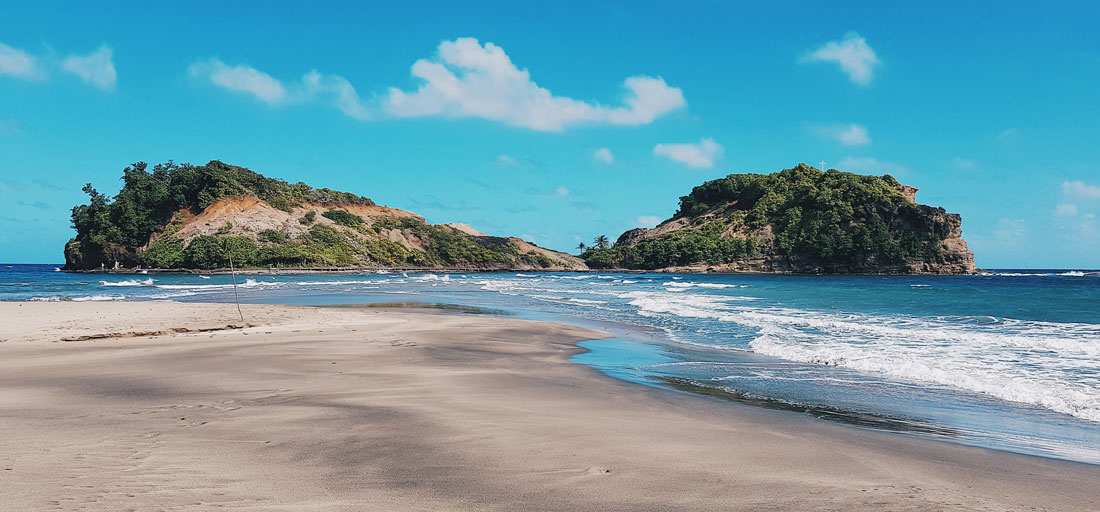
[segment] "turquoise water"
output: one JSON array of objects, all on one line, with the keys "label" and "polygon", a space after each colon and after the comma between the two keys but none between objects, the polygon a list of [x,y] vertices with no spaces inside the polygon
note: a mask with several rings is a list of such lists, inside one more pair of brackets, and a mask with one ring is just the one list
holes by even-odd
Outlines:
[{"label": "turquoise water", "polygon": [[[526,318],[563,321],[610,331],[615,339],[584,342],[591,351],[574,358],[612,376],[645,384],[694,390],[744,403],[792,410],[870,427],[938,437],[950,441],[1100,464],[1100,275],[1087,271],[1001,270],[973,276],[784,276],[624,274],[455,274],[271,275],[243,276],[240,291],[245,302],[320,304],[414,301],[460,304],[506,311]],[[14,266],[0,269],[0,300],[85,300],[162,299],[223,302],[232,300],[230,276],[70,274],[52,271],[55,266]]]}]

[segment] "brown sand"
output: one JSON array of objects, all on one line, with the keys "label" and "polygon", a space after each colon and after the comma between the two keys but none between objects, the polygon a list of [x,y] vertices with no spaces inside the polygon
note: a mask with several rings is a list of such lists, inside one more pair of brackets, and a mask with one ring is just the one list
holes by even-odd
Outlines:
[{"label": "brown sand", "polygon": [[246,320],[259,326],[199,333],[61,342],[62,337],[223,327],[240,323],[232,306],[165,303],[0,303],[0,510],[238,510],[1007,510],[1100,510],[1100,467],[1028,457],[842,426],[796,414],[743,406],[616,381],[566,359],[580,350],[573,343],[602,334],[570,326],[500,318],[411,311],[245,306]]}]

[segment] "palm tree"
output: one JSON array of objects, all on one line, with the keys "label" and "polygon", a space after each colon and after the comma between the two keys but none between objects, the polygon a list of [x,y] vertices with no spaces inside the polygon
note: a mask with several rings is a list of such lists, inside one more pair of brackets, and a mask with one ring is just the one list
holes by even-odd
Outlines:
[{"label": "palm tree", "polygon": [[594,246],[598,249],[605,249],[611,246],[606,235],[600,235],[594,238]]},{"label": "palm tree", "polygon": [[580,242],[576,248],[577,250],[582,252],[586,250],[587,248],[586,244],[582,242]]}]

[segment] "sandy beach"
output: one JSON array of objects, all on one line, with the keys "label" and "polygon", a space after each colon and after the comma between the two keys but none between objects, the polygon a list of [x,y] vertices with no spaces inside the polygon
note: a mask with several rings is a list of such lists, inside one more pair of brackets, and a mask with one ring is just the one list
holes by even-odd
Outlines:
[{"label": "sandy beach", "polygon": [[575,342],[606,336],[600,332],[564,325],[481,315],[460,315],[421,310],[318,308],[245,305],[243,324],[232,305],[155,302],[111,303],[0,303],[0,508],[4,510],[999,510],[1100,510],[1100,467],[1012,454],[844,426],[793,413],[761,409],[617,381],[567,359],[580,351]]}]

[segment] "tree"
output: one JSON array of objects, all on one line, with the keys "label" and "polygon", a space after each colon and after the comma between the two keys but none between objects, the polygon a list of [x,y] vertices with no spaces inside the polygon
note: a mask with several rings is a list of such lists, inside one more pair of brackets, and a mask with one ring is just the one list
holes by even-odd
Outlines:
[{"label": "tree", "polygon": [[594,246],[598,249],[605,249],[610,247],[609,238],[605,235],[600,235],[594,238]]},{"label": "tree", "polygon": [[582,252],[586,250],[587,248],[586,244],[582,242],[580,242],[576,248],[577,250]]}]

